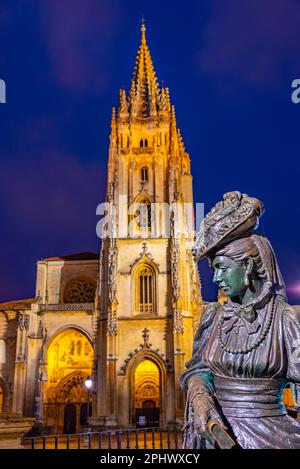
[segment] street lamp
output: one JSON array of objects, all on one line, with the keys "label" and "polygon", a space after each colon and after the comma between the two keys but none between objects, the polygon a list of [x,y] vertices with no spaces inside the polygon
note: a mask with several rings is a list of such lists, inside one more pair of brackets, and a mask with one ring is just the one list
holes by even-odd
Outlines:
[{"label": "street lamp", "polygon": [[85,385],[89,392],[90,388],[91,390],[92,385],[92,381],[90,377],[88,376],[86,380],[85,381]]},{"label": "street lamp", "polygon": [[87,400],[87,414],[86,419],[87,431],[89,431],[89,424],[88,426],[89,420],[90,402],[90,390],[92,386],[92,379],[88,376],[85,381],[85,386],[87,390],[88,399]]}]

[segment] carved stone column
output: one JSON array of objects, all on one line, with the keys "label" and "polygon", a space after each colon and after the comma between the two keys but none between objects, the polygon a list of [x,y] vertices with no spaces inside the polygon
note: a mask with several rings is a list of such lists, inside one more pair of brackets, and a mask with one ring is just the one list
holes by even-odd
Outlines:
[{"label": "carved stone column", "polygon": [[90,421],[91,425],[96,429],[100,429],[104,427],[115,427],[117,424],[117,375],[116,370],[117,348],[116,338],[117,332],[117,298],[116,294],[117,290],[117,259],[118,251],[115,236],[104,239],[100,259],[99,288],[99,313],[97,322],[96,357],[96,365],[95,369],[97,377],[97,402],[96,413]]},{"label": "carved stone column", "polygon": [[179,385],[179,378],[184,366],[184,354],[182,351],[182,346],[184,327],[182,308],[180,284],[180,245],[177,232],[177,218],[178,216],[176,200],[171,211],[170,227],[171,241],[171,270],[173,306],[173,342],[174,364],[175,396],[175,413],[176,421],[181,424],[183,420],[184,412],[184,400],[183,393]]},{"label": "carved stone column", "polygon": [[116,297],[117,289],[117,259],[118,251],[115,238],[110,240],[110,244],[108,252],[108,298],[107,321],[107,328],[106,332],[107,344],[107,354],[106,358],[107,362],[107,402],[109,414],[105,424],[106,427],[113,427],[117,425],[117,372],[116,368],[117,352],[117,345],[116,341],[117,331],[117,295]]},{"label": "carved stone column", "polygon": [[14,381],[13,401],[12,408],[12,413],[19,416],[23,416],[25,391],[26,370],[27,366],[27,333],[29,321],[29,317],[26,313],[22,312],[17,312],[17,332],[16,355]]},{"label": "carved stone column", "polygon": [[36,420],[35,425],[42,428],[44,423],[44,391],[45,383],[47,380],[47,370],[46,351],[47,329],[41,325],[41,337],[42,341],[40,355],[38,374],[38,378],[37,395],[35,398],[35,416]]}]

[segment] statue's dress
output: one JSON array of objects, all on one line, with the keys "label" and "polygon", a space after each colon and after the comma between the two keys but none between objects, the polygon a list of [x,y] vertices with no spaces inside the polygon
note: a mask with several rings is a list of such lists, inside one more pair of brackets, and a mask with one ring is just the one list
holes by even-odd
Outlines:
[{"label": "statue's dress", "polygon": [[[187,364],[187,370],[181,375],[181,387],[187,391],[187,381],[190,376],[197,374],[209,376],[214,386],[214,397],[217,406],[229,431],[241,448],[300,448],[300,424],[287,414],[281,400],[282,390],[288,381],[294,383],[299,391],[300,381],[300,315],[278,296],[272,296],[261,309],[256,310],[256,318],[250,322],[243,318],[234,314],[228,314],[228,303],[225,307],[216,303],[209,305],[204,313],[194,341],[193,357]],[[198,448],[208,444],[194,431],[192,407],[187,398],[184,446],[188,448]],[[241,349],[243,353],[231,353],[235,349]],[[257,344],[265,330],[265,337]]]}]

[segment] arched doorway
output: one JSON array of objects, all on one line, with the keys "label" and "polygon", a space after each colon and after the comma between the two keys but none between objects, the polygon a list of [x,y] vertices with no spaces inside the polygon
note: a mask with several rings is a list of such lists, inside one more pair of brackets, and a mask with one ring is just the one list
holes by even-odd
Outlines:
[{"label": "arched doorway", "polygon": [[77,426],[76,417],[76,405],[72,403],[69,403],[65,405],[64,410],[64,426],[63,433],[66,434],[71,434],[76,433]]},{"label": "arched doorway", "polygon": [[152,361],[148,359],[144,359],[135,369],[135,424],[139,427],[148,427],[159,426],[161,401],[161,392],[160,373],[156,364]]},{"label": "arched doorway", "polygon": [[[53,339],[48,348],[47,355],[47,381],[45,384],[44,415],[49,432],[68,433],[72,433],[82,431],[83,413],[82,406],[85,405],[87,411],[88,395],[85,386],[85,381],[87,377],[92,375],[92,371],[94,355],[93,348],[89,339],[82,331],[74,328],[69,328],[60,333]],[[84,423],[86,427],[87,413]]]}]

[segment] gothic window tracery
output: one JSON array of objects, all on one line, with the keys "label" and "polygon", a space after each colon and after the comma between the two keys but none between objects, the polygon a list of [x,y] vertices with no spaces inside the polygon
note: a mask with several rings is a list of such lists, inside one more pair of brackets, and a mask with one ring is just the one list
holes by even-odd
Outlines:
[{"label": "gothic window tracery", "polygon": [[65,303],[93,303],[95,298],[95,285],[88,280],[84,279],[75,279],[71,284],[66,290],[64,299]]},{"label": "gothic window tracery", "polygon": [[155,310],[155,274],[154,270],[148,265],[142,265],[139,269],[137,274],[136,283],[136,291],[137,307],[138,313],[142,313],[149,314],[153,313]]}]

